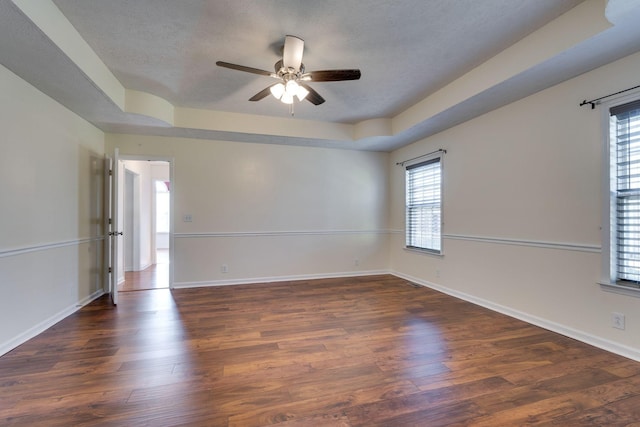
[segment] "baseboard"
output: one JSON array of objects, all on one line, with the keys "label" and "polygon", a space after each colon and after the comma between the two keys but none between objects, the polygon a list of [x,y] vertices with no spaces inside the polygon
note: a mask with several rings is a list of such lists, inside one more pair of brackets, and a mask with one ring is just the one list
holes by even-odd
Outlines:
[{"label": "baseboard", "polygon": [[105,294],[102,289],[95,292],[89,296],[81,300],[75,304],[64,309],[10,340],[0,345],[0,356],[5,354],[34,337],[43,332],[60,321],[79,310],[81,308]]},{"label": "baseboard", "polygon": [[635,348],[623,345],[564,325],[517,310],[471,295],[448,288],[428,281],[397,272],[391,272],[389,273],[422,286],[430,288],[446,294],[472,303],[543,328],[548,330],[577,340],[593,346],[625,357],[636,361],[640,361],[640,350]]},{"label": "baseboard", "polygon": [[152,266],[154,264],[152,263],[148,263],[146,264],[142,264],[144,265],[140,266],[138,270],[134,270],[137,272],[143,271]]},{"label": "baseboard", "polygon": [[267,283],[306,280],[351,277],[379,275],[391,273],[387,270],[368,270],[366,271],[359,271],[332,273],[325,273],[302,275],[278,276],[262,277],[235,279],[192,282],[174,282],[172,289],[186,288],[205,287],[222,286]]}]

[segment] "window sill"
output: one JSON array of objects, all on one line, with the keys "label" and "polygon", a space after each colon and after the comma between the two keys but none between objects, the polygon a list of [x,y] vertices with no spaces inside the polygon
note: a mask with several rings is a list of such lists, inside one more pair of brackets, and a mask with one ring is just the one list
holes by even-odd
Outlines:
[{"label": "window sill", "polygon": [[603,291],[610,292],[633,297],[640,298],[640,288],[638,288],[603,282],[599,282],[600,287]]},{"label": "window sill", "polygon": [[416,248],[414,247],[409,247],[405,246],[403,249],[406,251],[418,253],[438,257],[442,257],[444,256],[442,252],[443,251],[437,252],[432,250]]}]

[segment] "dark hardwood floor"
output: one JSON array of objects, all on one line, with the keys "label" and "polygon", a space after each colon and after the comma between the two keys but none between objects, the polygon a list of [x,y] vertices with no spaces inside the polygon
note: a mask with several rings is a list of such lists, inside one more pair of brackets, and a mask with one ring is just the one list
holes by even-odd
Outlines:
[{"label": "dark hardwood floor", "polygon": [[108,297],[101,298],[0,359],[0,424],[30,426],[355,426],[640,426],[640,364],[422,287],[416,287],[394,276],[367,277],[177,290],[166,289],[123,293],[117,308],[110,306]]}]

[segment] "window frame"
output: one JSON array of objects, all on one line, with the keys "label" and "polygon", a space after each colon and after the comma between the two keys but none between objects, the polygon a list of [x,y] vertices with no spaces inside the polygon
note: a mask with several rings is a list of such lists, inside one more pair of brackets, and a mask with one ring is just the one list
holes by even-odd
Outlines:
[{"label": "window frame", "polygon": [[611,128],[611,109],[626,104],[636,101],[640,101],[640,90],[630,92],[624,96],[617,97],[613,100],[601,102],[601,122],[603,147],[602,170],[602,191],[603,195],[602,226],[601,277],[598,282],[603,290],[640,298],[640,287],[622,283],[617,280],[617,273],[616,220],[617,199],[616,184],[617,153],[615,147],[615,136]]},{"label": "window frame", "polygon": [[[444,255],[443,248],[443,202],[443,166],[444,150],[437,153],[426,156],[422,156],[417,160],[403,164],[405,177],[405,234],[404,249],[431,255],[440,256]],[[439,248],[431,247],[424,247],[409,245],[410,237],[409,212],[410,208],[409,201],[409,190],[408,170],[415,169],[437,162],[439,165],[439,214],[440,216],[439,231],[437,238]]]}]

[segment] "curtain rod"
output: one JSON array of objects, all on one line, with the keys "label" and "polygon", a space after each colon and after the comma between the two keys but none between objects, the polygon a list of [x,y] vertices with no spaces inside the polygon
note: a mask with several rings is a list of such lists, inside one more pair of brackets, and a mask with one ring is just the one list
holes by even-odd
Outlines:
[{"label": "curtain rod", "polygon": [[597,98],[590,101],[584,100],[579,104],[579,106],[583,106],[589,104],[591,105],[591,109],[595,109],[595,106],[598,105],[600,100],[607,98],[623,93],[636,89],[640,88],[640,85],[627,89],[614,93]]},{"label": "curtain rod", "polygon": [[437,153],[441,153],[445,154],[447,151],[443,149],[439,149],[432,152],[422,155],[396,163],[396,165],[403,165],[408,162],[410,161],[419,159],[425,157],[430,156]]}]

